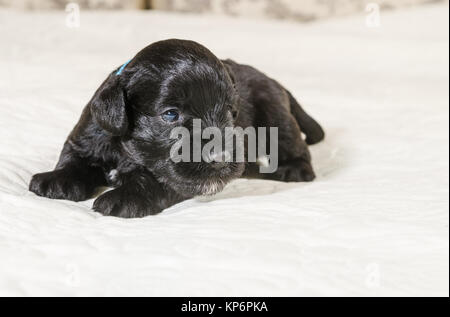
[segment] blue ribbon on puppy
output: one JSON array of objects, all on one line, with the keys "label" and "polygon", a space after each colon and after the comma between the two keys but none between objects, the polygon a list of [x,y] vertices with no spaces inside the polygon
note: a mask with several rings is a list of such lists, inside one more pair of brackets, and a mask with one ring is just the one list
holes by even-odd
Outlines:
[{"label": "blue ribbon on puppy", "polygon": [[131,59],[129,60],[121,66],[117,72],[116,71],[116,75],[120,75],[124,69],[131,61]]}]

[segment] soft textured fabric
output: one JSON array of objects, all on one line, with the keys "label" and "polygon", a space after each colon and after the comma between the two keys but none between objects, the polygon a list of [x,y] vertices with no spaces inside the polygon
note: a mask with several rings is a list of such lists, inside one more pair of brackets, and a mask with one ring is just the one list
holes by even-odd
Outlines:
[{"label": "soft textured fabric", "polygon": [[[364,15],[306,25],[290,23],[149,12],[81,12],[81,28],[66,28],[65,13],[24,13],[0,10],[0,226],[0,295],[197,295],[201,296],[342,295],[448,295],[449,266],[448,195],[449,184],[448,5],[432,5],[420,8],[382,14],[380,28],[366,28]],[[32,174],[51,170],[56,162],[63,143],[87,102],[107,74],[151,42],[172,37],[196,40],[210,48],[217,56],[251,64],[275,78],[292,91],[307,111],[321,123],[327,132],[326,142],[310,147],[318,178],[314,183],[284,183],[256,180],[236,180],[217,196],[189,200],[174,206],[157,216],[129,220],[102,216],[91,211],[92,200],[80,203],[45,199],[28,192],[27,187]]]}]

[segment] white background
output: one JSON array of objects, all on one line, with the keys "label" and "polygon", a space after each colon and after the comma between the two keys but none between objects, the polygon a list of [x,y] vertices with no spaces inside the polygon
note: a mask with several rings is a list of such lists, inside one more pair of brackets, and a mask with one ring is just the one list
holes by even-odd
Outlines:
[{"label": "white background", "polygon": [[[81,12],[81,28],[66,28],[64,12],[38,13],[0,12],[0,295],[196,295],[200,296],[345,295],[449,295],[449,237],[448,176],[449,143],[448,5],[430,5],[414,9],[382,13],[380,28],[367,28],[364,15],[304,25],[292,23],[148,12]],[[185,201],[156,216],[130,220],[102,216],[91,211],[92,201],[78,203],[40,198],[26,190],[32,174],[53,169],[66,136],[76,122],[83,108],[107,74],[151,42],[172,37],[197,40],[221,57],[256,66],[285,85],[326,129],[326,141],[311,148],[318,179],[309,184],[248,180],[237,180],[216,196]]]}]

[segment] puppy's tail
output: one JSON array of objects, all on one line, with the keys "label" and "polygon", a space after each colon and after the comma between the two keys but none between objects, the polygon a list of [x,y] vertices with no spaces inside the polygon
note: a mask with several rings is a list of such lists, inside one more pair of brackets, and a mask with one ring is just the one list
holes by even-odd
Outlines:
[{"label": "puppy's tail", "polygon": [[325,133],[321,126],[311,117],[307,114],[296,100],[288,90],[287,92],[289,97],[292,115],[294,116],[298,123],[302,132],[306,134],[306,143],[310,145],[315,144],[323,140],[325,136]]}]

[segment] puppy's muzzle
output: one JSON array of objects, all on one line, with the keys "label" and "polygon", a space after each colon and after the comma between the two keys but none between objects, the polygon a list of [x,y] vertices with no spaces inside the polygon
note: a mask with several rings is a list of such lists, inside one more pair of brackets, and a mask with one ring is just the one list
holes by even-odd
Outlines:
[{"label": "puppy's muzzle", "polygon": [[231,159],[231,155],[230,152],[225,150],[225,151],[216,152],[212,151],[205,158],[206,163],[210,164],[210,166],[216,169],[219,169],[225,167]]}]

